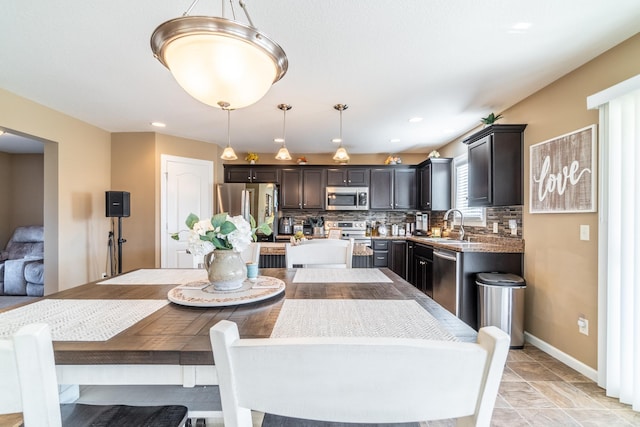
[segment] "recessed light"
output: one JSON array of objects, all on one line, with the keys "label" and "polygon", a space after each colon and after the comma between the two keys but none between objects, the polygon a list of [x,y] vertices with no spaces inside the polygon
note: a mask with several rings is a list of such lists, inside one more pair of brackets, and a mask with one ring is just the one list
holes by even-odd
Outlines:
[{"label": "recessed light", "polygon": [[414,118],[410,118],[409,121],[411,123],[417,123],[423,121],[423,118],[421,117],[412,117]]},{"label": "recessed light", "polygon": [[166,127],[166,124],[161,122],[152,122],[151,125],[155,127],[159,127],[162,128]]},{"label": "recessed light", "polygon": [[340,138],[334,138],[330,141],[333,143],[341,143],[342,141],[342,139]]},{"label": "recessed light", "polygon": [[526,22],[519,22],[511,26],[511,29],[516,30],[526,30],[532,27],[532,23]]},{"label": "recessed light", "polygon": [[390,142],[393,143],[397,143],[401,141],[400,139],[396,138],[392,139],[390,139]]},{"label": "recessed light", "polygon": [[282,138],[278,137],[273,139],[274,143],[276,143],[280,144],[286,141]]}]

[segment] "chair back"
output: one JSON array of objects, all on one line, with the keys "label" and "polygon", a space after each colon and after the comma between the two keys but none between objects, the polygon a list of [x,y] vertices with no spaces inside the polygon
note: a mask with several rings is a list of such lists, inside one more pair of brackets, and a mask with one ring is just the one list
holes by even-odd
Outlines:
[{"label": "chair back", "polygon": [[458,418],[462,425],[489,426],[509,347],[510,336],[495,326],[486,327],[479,330],[477,343],[394,338],[308,338],[240,339],[236,323],[224,320],[211,327],[210,335],[218,377],[225,426],[251,427],[250,409],[287,417],[347,423],[399,423]]},{"label": "chair back", "polygon": [[241,257],[245,263],[252,263],[259,264],[260,250],[260,242],[251,242],[245,250],[241,252]]},{"label": "chair back", "polygon": [[313,239],[297,245],[293,245],[288,242],[285,246],[285,255],[287,268],[292,268],[296,265],[304,267],[325,268],[351,268],[354,243],[354,239],[345,240],[331,239]]},{"label": "chair back", "polygon": [[22,327],[11,339],[0,339],[0,408],[0,414],[22,412],[25,427],[53,427],[62,425],[59,402],[54,356],[49,326],[45,324],[33,324]]}]

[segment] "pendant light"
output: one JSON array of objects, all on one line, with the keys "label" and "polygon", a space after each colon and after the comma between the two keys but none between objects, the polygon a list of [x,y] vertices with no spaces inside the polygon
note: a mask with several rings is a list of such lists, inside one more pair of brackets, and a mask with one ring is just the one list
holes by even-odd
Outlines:
[{"label": "pendant light", "polygon": [[221,109],[226,110],[228,117],[227,130],[228,140],[227,145],[224,150],[220,158],[223,160],[236,160],[237,156],[234,151],[230,144],[230,117],[231,109],[228,103],[221,102],[219,105]]},{"label": "pendant light", "polygon": [[338,142],[340,144],[333,157],[333,160],[339,162],[347,162],[350,158],[346,150],[343,146],[342,133],[342,112],[349,107],[345,104],[337,104],[333,107],[340,112],[340,134],[339,138],[331,140],[334,142]]},{"label": "pendant light", "polygon": [[234,19],[225,18],[224,4],[226,0],[222,0],[222,17],[198,16],[187,16],[199,0],[194,0],[183,16],[164,22],[156,28],[151,37],[151,48],[155,57],[170,71],[180,86],[194,98],[208,105],[217,107],[222,103],[228,103],[231,109],[243,108],[260,100],[268,91],[272,85],[284,76],[288,68],[288,61],[285,53],[279,45],[257,29],[250,18],[243,0],[238,1],[250,25],[235,21],[235,12],[233,8],[233,0],[229,0]]},{"label": "pendant light", "polygon": [[286,147],[286,112],[292,108],[292,106],[287,104],[280,104],[276,107],[283,111],[283,124],[282,139],[276,139],[276,142],[282,142],[281,147],[275,157],[278,160],[286,161],[291,159],[290,153]]}]

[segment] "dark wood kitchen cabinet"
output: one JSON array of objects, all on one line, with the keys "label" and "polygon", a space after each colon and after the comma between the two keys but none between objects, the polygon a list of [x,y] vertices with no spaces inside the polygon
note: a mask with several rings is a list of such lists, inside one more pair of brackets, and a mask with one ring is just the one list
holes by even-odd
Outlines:
[{"label": "dark wood kitchen cabinet", "polygon": [[388,267],[393,271],[404,279],[407,279],[407,259],[406,255],[407,251],[407,245],[405,240],[372,239],[373,253],[373,267]]},{"label": "dark wood kitchen cabinet", "polygon": [[418,165],[418,177],[419,197],[418,206],[420,210],[427,211],[444,211],[451,208],[451,193],[452,173],[451,164],[453,159],[449,158],[430,158]]},{"label": "dark wood kitchen cabinet", "polygon": [[327,186],[344,186],[367,187],[369,186],[369,168],[352,168],[348,167],[346,168],[328,168],[326,172],[327,174]]},{"label": "dark wood kitchen cabinet", "polygon": [[279,169],[275,166],[264,165],[238,166],[224,164],[224,182],[229,183],[279,183]]},{"label": "dark wood kitchen cabinet", "polygon": [[375,210],[392,210],[397,209],[401,210],[416,209],[416,172],[415,168],[397,168],[387,167],[385,168],[373,168],[370,172],[370,209]]},{"label": "dark wood kitchen cabinet", "polygon": [[430,297],[433,297],[433,247],[411,242],[409,243],[413,246],[410,251],[412,252],[412,257],[409,261],[411,271],[410,276],[411,280],[410,282],[417,288]]},{"label": "dark wood kitchen cabinet", "polygon": [[481,206],[507,206],[523,204],[523,134],[526,124],[492,125],[462,141],[468,145],[468,206],[472,207]]},{"label": "dark wood kitchen cabinet", "polygon": [[312,210],[324,208],[324,196],[325,180],[324,169],[320,168],[298,168],[294,169],[281,169],[280,205],[282,209],[310,209]]}]

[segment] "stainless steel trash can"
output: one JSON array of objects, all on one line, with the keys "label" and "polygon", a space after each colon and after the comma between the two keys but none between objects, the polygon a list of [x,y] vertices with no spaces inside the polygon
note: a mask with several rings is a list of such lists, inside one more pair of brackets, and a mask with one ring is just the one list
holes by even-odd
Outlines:
[{"label": "stainless steel trash can", "polygon": [[526,284],[523,278],[517,275],[508,273],[479,273],[475,276],[478,287],[478,298],[479,328],[486,326],[494,326],[498,327],[511,336],[510,348],[523,348],[524,344],[524,295]]}]

